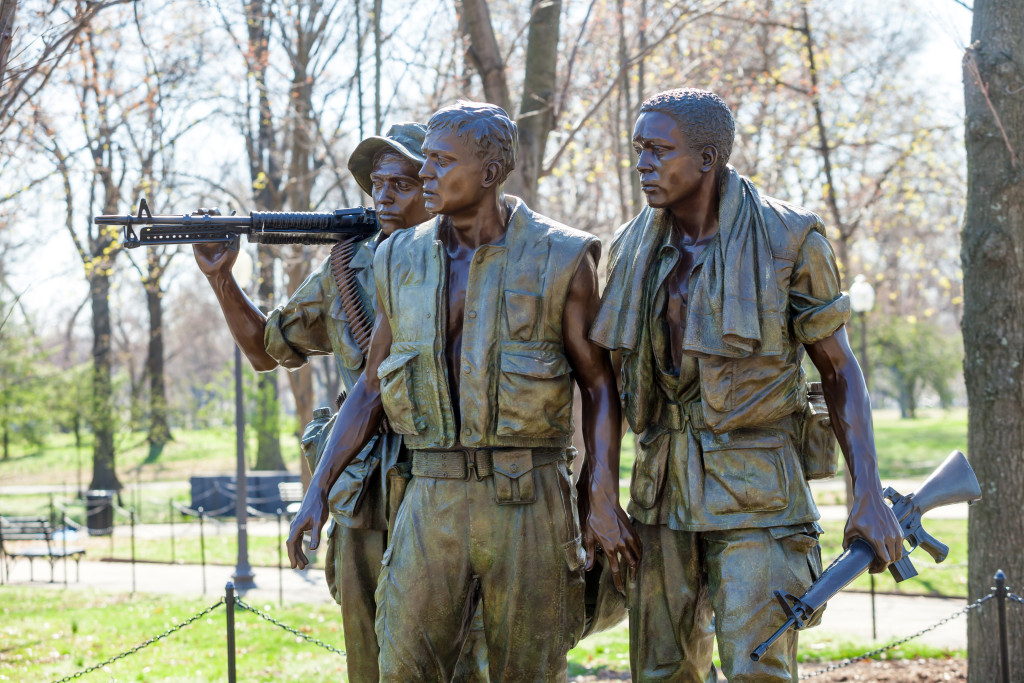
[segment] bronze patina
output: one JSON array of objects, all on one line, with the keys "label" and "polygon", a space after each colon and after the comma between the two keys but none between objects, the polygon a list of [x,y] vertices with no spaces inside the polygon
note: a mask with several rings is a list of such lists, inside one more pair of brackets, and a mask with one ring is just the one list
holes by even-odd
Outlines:
[{"label": "bronze patina", "polygon": [[629,592],[632,676],[637,681],[715,681],[711,647],[716,636],[727,680],[767,682],[796,680],[796,633],[788,632],[756,662],[747,655],[786,621],[771,591],[802,595],[821,571],[818,516],[801,464],[807,395],[800,364],[805,351],[820,373],[833,427],[853,477],[855,497],[843,544],[862,538],[876,554],[871,569],[878,572],[902,555],[900,528],[881,495],[869,406],[863,375],[846,339],[849,299],[841,290],[837,264],[820,219],[808,211],[760,194],[754,184],[727,165],[734,138],[734,120],[726,104],[711,92],[685,89],[662,92],[643,103],[633,134],[637,173],[649,207],[617,231],[611,249],[607,285],[590,338],[612,351],[620,368],[625,412],[638,441],[628,509],[644,548],[644,559]]},{"label": "bronze patina", "polygon": [[[286,303],[265,317],[235,284],[230,272],[237,252],[224,245],[196,245],[196,260],[214,288],[233,336],[258,371],[271,370],[279,365],[292,369],[304,366],[313,355],[333,355],[345,392],[350,391],[364,368],[370,321],[375,317],[373,255],[382,242],[396,232],[428,220],[418,172],[423,160],[421,149],[425,126],[417,122],[393,125],[385,136],[373,136],[360,142],[349,159],[349,167],[359,186],[373,198],[381,233],[361,241],[337,243],[329,257],[299,286]],[[405,459],[400,435],[385,431],[373,436],[330,490],[329,504],[333,519],[328,536],[326,571],[330,591],[341,606],[349,681],[369,683],[379,680],[379,650],[374,633],[376,605],[374,593],[388,538],[384,473]],[[483,630],[478,619],[458,667],[459,681],[488,681]],[[317,439],[307,439],[315,452]]]},{"label": "bronze patina", "polygon": [[[482,603],[491,679],[511,682],[566,680],[566,652],[575,644],[583,629],[583,569],[600,545],[617,584],[622,585],[622,563],[635,568],[641,549],[617,500],[620,412],[609,354],[586,338],[597,309],[598,240],[531,211],[521,200],[503,195],[502,184],[515,165],[517,127],[500,107],[463,101],[433,114],[422,149],[426,160],[420,172],[427,208],[439,218],[394,236],[378,249],[373,263],[379,304],[366,369],[345,402],[290,533],[288,548],[293,567],[306,566],[301,537],[308,530],[315,548],[328,515],[328,491],[375,433],[384,415],[412,453],[411,479],[397,517],[377,588],[377,625],[382,681],[449,681],[475,607]],[[567,457],[573,432],[571,402],[573,377],[582,388],[587,455],[579,489],[585,522],[581,531]]]}]

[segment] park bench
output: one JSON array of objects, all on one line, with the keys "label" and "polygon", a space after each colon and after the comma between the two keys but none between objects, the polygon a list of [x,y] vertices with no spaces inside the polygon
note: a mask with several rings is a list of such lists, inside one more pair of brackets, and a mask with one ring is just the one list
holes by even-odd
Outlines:
[{"label": "park bench", "polygon": [[[43,557],[49,561],[51,569],[51,583],[54,582],[55,563],[59,559],[74,558],[76,565],[76,582],[79,578],[79,563],[86,550],[82,547],[67,547],[66,539],[59,543],[55,542],[53,538],[57,530],[46,517],[8,517],[0,516],[0,557],[3,561],[6,575],[10,576],[11,561],[18,558],[28,558],[30,562],[30,580],[34,580],[34,559]],[[22,542],[45,541],[45,547],[38,545],[25,546]]]},{"label": "park bench", "polygon": [[303,496],[303,491],[301,482],[280,482],[278,485],[278,490],[282,503],[285,504],[285,512],[290,517],[294,517],[300,506]]}]

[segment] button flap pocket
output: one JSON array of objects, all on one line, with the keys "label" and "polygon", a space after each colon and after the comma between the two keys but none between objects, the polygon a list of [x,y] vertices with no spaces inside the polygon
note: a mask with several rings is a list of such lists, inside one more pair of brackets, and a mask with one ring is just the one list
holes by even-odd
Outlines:
[{"label": "button flap pocket", "polygon": [[536,492],[534,482],[532,450],[528,449],[503,449],[492,452],[493,474],[496,502],[500,504],[524,504],[536,502]]},{"label": "button flap pocket", "polygon": [[701,430],[701,437],[702,447],[705,452],[728,450],[759,449],[775,449],[782,448],[785,444],[786,440],[785,436],[777,432],[762,430],[735,430],[719,434],[715,434],[707,430]]},{"label": "button flap pocket", "polygon": [[501,371],[516,374],[542,378],[550,378],[568,374],[571,369],[565,356],[560,353],[544,350],[531,351],[527,350],[503,351],[501,355]]},{"label": "button flap pocket", "polygon": [[782,453],[787,441],[783,435],[771,430],[737,430],[719,435],[701,429],[705,478],[705,500],[708,510],[714,514],[767,512],[784,509],[789,501],[789,482],[782,460]]},{"label": "button flap pocket", "polygon": [[412,352],[392,353],[379,365],[377,372],[377,376],[382,379],[403,367],[420,354],[413,350]]},{"label": "button flap pocket", "polygon": [[540,295],[530,293],[514,291],[505,291],[505,305],[506,317],[509,329],[509,338],[513,340],[528,340],[532,338],[534,329],[539,320],[541,300]]}]

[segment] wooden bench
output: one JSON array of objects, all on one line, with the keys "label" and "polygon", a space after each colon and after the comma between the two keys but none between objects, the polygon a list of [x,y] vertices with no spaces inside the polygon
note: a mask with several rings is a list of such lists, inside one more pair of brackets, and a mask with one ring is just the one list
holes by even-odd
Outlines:
[{"label": "wooden bench", "polygon": [[[79,580],[79,563],[86,550],[82,547],[68,547],[65,539],[59,543],[52,540],[57,529],[44,517],[0,517],[0,556],[3,560],[6,574],[9,578],[11,561],[18,558],[28,558],[30,562],[30,580],[34,580],[34,558],[44,558],[49,561],[51,568],[51,583],[54,582],[55,563],[59,559],[74,558],[76,565],[76,581]],[[25,547],[21,542],[44,541],[45,547],[37,545]],[[12,541],[18,545],[11,546]]]},{"label": "wooden bench", "polygon": [[300,507],[303,496],[302,482],[281,482],[277,484],[280,498],[285,505],[285,512],[290,517],[294,517]]}]

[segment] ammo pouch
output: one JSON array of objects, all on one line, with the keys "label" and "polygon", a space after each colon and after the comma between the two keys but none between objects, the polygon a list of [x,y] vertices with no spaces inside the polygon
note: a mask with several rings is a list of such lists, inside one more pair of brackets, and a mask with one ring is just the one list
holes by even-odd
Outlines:
[{"label": "ammo pouch", "polygon": [[313,412],[313,419],[304,427],[300,443],[301,452],[307,464],[310,473],[314,472],[323,452],[324,447],[334,421],[335,417],[329,407],[324,406],[316,408]]},{"label": "ammo pouch", "polygon": [[412,464],[409,460],[397,463],[388,469],[386,476],[386,512],[388,527],[388,543],[390,544],[391,536],[395,527],[398,511],[405,495],[408,484],[412,477]]},{"label": "ammo pouch", "polygon": [[837,442],[832,426],[821,383],[811,381],[807,386],[807,398],[802,421],[802,434],[800,448],[800,456],[805,478],[809,480],[826,479],[835,476],[838,462],[836,448]]},{"label": "ammo pouch", "polygon": [[528,504],[536,501],[536,495],[533,450],[527,449],[501,449],[492,451],[493,475],[496,504]]}]

